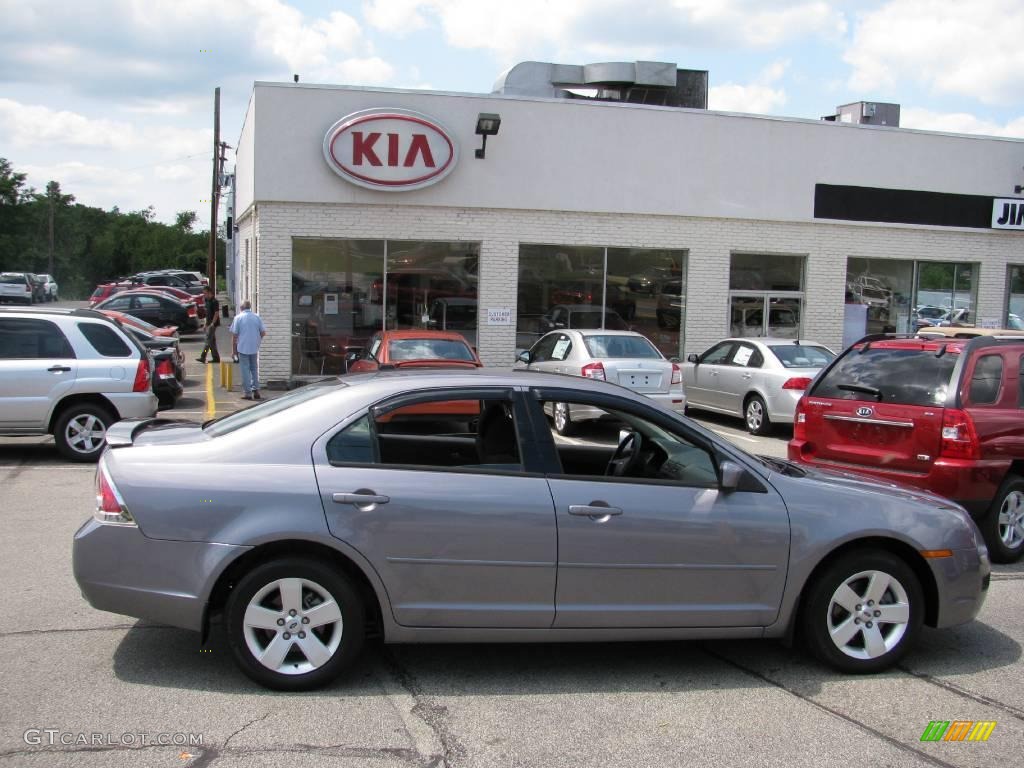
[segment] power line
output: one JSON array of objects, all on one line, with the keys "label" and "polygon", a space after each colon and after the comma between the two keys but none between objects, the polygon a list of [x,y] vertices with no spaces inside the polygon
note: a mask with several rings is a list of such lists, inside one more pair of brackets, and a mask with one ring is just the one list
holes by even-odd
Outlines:
[{"label": "power line", "polygon": [[210,151],[176,158],[171,158],[137,166],[126,168],[114,169],[123,172],[127,172],[169,163],[200,158],[206,159],[211,156]]}]

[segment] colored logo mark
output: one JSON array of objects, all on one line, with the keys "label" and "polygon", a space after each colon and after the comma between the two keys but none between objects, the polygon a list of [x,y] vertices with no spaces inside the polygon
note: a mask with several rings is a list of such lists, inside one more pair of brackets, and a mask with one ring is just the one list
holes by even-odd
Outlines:
[{"label": "colored logo mark", "polygon": [[951,741],[987,741],[991,735],[997,723],[996,721],[930,721],[920,738],[922,742]]}]

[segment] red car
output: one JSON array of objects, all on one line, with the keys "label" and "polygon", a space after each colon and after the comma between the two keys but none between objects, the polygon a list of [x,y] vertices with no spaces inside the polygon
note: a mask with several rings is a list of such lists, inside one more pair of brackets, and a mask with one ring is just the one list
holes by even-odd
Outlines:
[{"label": "red car", "polygon": [[483,366],[480,359],[461,334],[453,332],[429,330],[393,330],[375,333],[371,338],[368,346],[359,358],[350,363],[348,369],[350,373],[367,372],[391,368],[438,367],[470,368]]},{"label": "red car", "polygon": [[204,297],[191,294],[188,292],[172,286],[137,286],[120,290],[119,293],[130,294],[134,293],[151,294],[155,292],[171,296],[187,306],[190,304],[196,304],[197,317],[201,320],[205,321],[206,314]]},{"label": "red car", "polygon": [[869,336],[847,349],[816,377],[796,407],[793,438],[788,445],[789,459],[825,469],[849,470],[932,492],[964,506],[979,525],[994,562],[1013,562],[1024,552],[1024,338],[982,336],[974,339],[928,339],[891,336]]},{"label": "red car", "polygon": [[89,307],[92,308],[97,304],[109,298],[116,293],[131,288],[132,284],[129,282],[108,282],[99,284],[89,298]]}]

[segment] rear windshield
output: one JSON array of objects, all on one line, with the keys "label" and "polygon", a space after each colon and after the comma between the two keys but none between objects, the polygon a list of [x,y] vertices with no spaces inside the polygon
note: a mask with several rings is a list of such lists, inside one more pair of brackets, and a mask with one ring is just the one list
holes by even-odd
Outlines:
[{"label": "rear windshield", "polygon": [[26,277],[22,274],[2,274],[0,277],[0,283],[7,284],[19,284],[24,285],[26,282]]},{"label": "rear windshield", "polygon": [[644,358],[661,359],[662,355],[658,351],[646,338],[634,336],[606,335],[587,335],[583,337],[585,345],[591,357],[600,359],[619,358]]},{"label": "rear windshield", "polygon": [[842,358],[827,373],[810,394],[815,397],[923,406],[945,404],[950,386],[953,370],[959,355],[948,352],[939,356],[932,350],[870,348],[864,352],[852,350]]},{"label": "rear windshield", "polygon": [[388,353],[390,362],[441,359],[475,362],[472,352],[466,343],[447,339],[402,339],[389,341]]},{"label": "rear windshield", "polygon": [[786,368],[823,367],[835,358],[835,354],[825,347],[793,344],[770,346],[771,351]]}]

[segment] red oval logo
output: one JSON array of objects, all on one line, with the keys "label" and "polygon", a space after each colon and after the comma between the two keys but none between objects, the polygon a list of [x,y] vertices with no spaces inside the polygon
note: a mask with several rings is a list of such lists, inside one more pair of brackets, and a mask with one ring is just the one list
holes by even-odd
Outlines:
[{"label": "red oval logo", "polygon": [[330,168],[350,182],[365,188],[389,191],[401,191],[421,188],[438,182],[452,171],[457,161],[457,146],[448,131],[426,115],[403,109],[372,109],[353,113],[339,120],[326,134],[323,147],[324,155]]}]

